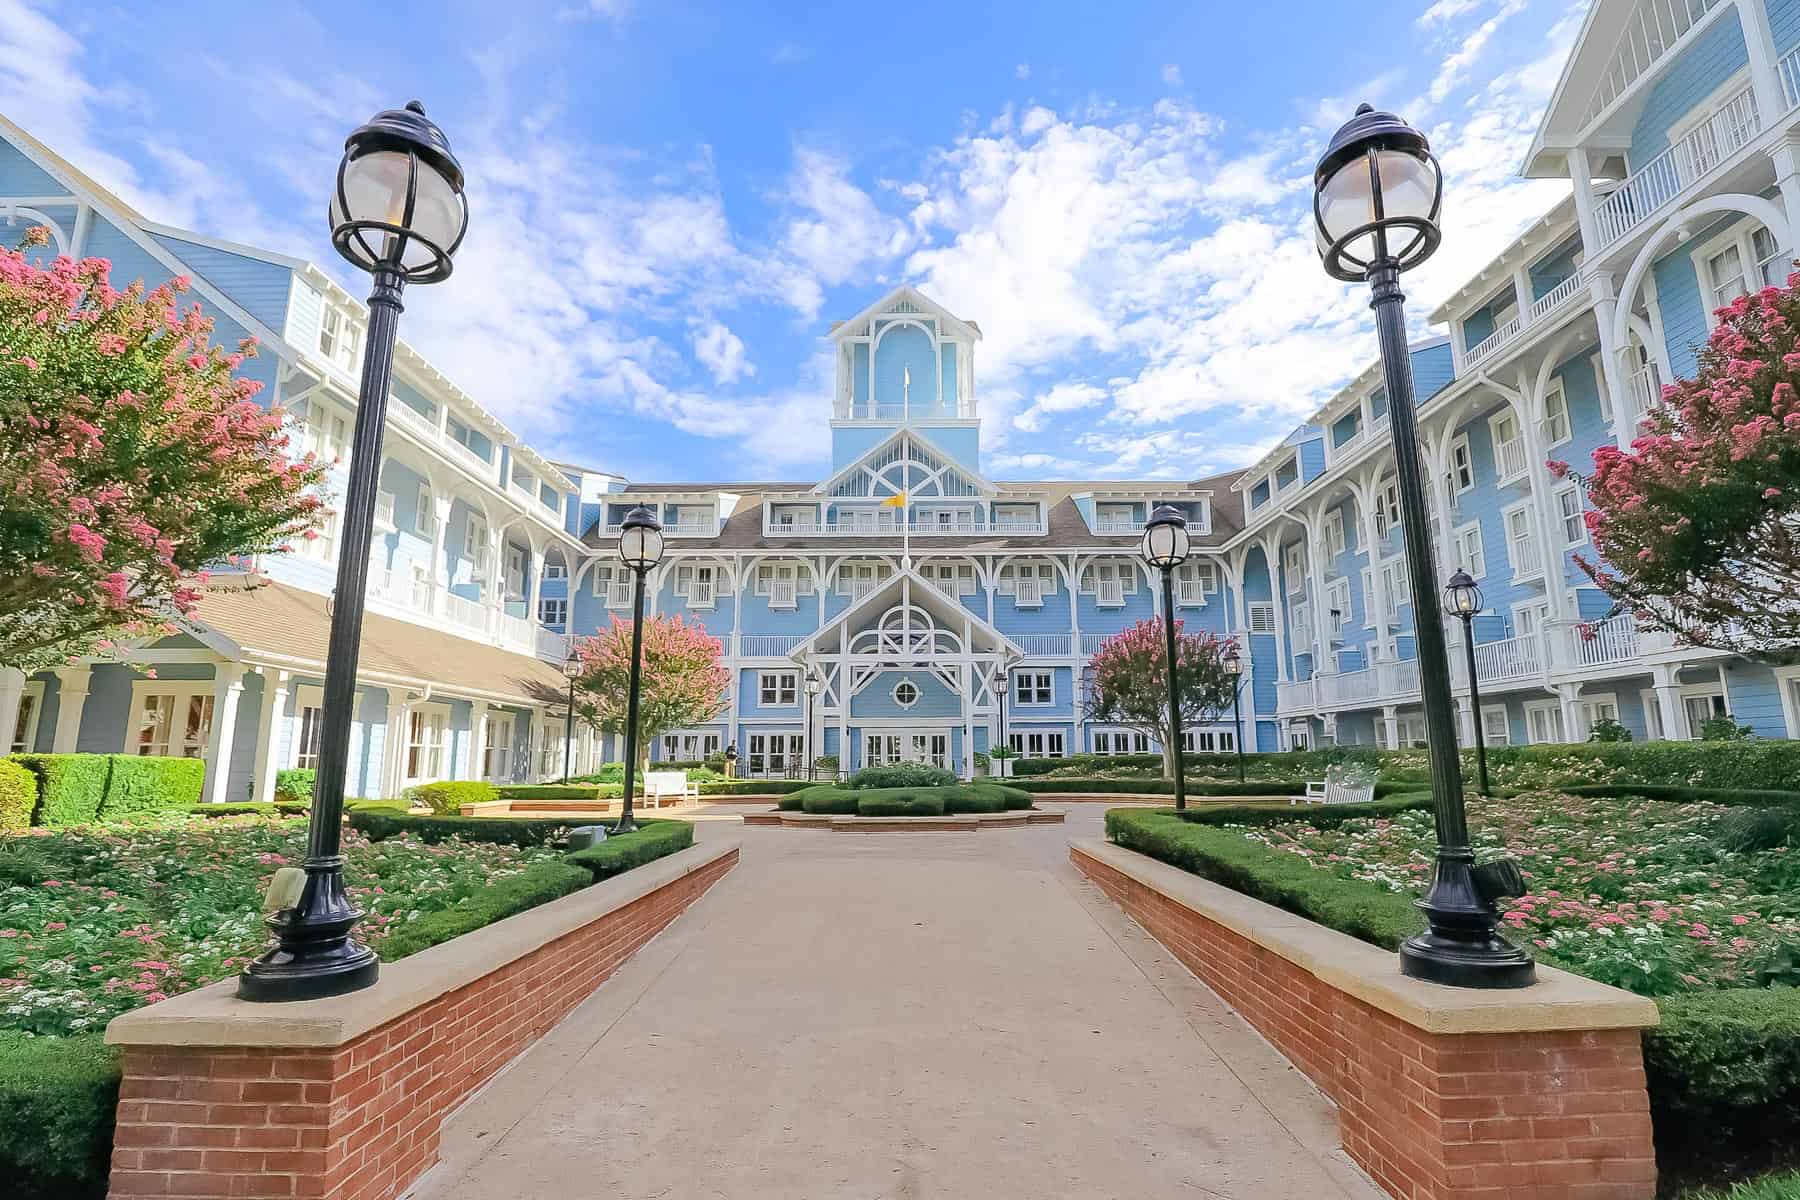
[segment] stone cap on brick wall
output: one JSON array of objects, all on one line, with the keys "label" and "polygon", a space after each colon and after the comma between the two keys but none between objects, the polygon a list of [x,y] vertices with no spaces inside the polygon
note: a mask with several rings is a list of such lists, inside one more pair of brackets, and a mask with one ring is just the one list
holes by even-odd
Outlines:
[{"label": "stone cap on brick wall", "polygon": [[1657,1025],[1659,1017],[1653,1000],[1540,964],[1537,984],[1520,990],[1483,990],[1455,988],[1402,976],[1397,955],[1188,872],[1096,837],[1070,840],[1071,851],[1105,865],[1170,900],[1226,928],[1307,971],[1326,984],[1422,1030],[1438,1034],[1503,1033],[1639,1028]]},{"label": "stone cap on brick wall", "polygon": [[710,831],[702,843],[381,967],[377,984],[346,996],[287,1003],[251,1003],[236,998],[236,979],[226,980],[116,1017],[106,1028],[106,1042],[123,1046],[211,1046],[330,1049],[342,1046],[422,1005],[472,983],[550,943],[738,851],[740,836]]}]

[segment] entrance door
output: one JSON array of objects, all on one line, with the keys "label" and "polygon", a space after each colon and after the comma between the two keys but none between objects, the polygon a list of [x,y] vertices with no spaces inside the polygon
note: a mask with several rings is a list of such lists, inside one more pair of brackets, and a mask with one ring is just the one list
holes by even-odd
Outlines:
[{"label": "entrance door", "polygon": [[949,738],[946,733],[893,734],[871,733],[864,736],[864,766],[878,766],[906,762],[926,764],[948,769]]},{"label": "entrance door", "polygon": [[907,759],[909,761],[947,769],[948,745],[948,737],[943,734],[915,734],[910,737]]}]

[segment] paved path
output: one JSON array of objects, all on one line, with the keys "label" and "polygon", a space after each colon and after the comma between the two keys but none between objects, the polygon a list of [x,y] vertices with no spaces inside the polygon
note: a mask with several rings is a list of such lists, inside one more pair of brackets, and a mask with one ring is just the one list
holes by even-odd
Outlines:
[{"label": "paved path", "polygon": [[[963,834],[854,835],[744,827],[741,865],[458,1115],[446,1131],[443,1162],[414,1189],[417,1200],[536,1200],[540,1198],[900,1198],[1197,1197],[1373,1200],[1381,1195],[1338,1150],[1333,1110],[1308,1083],[1067,864],[1068,836],[1098,831],[1103,805],[1071,805],[1069,825]],[[702,822],[702,838],[727,827]]]}]

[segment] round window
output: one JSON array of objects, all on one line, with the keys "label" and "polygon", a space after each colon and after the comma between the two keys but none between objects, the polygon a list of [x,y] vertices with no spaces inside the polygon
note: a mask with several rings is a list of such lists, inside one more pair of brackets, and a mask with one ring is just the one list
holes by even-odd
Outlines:
[{"label": "round window", "polygon": [[920,696],[919,688],[909,680],[902,680],[894,686],[892,695],[895,701],[901,708],[910,708],[919,700]]}]

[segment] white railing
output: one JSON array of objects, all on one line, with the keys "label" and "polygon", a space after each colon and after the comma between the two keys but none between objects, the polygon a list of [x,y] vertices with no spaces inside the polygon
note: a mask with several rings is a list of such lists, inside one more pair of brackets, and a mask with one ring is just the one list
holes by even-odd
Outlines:
[{"label": "white railing", "polygon": [[1065,657],[1070,655],[1073,643],[1072,634],[1019,634],[1011,638],[1026,655],[1037,657]]},{"label": "white railing", "polygon": [[1535,536],[1528,536],[1523,538],[1509,540],[1507,548],[1512,567],[1513,577],[1519,579],[1540,573],[1543,568]]},{"label": "white railing", "polygon": [[1510,440],[1495,443],[1494,447],[1498,477],[1503,481],[1525,475],[1527,469],[1525,444],[1522,437],[1516,437]]},{"label": "white railing", "polygon": [[1134,535],[1142,532],[1143,527],[1142,523],[1128,519],[1096,519],[1093,532],[1097,535]]},{"label": "white railing", "polygon": [[690,607],[695,608],[707,608],[712,606],[715,601],[714,583],[710,580],[695,579],[691,584],[688,598]]},{"label": "white railing", "polygon": [[634,580],[629,579],[610,581],[607,590],[607,608],[632,608],[635,601],[635,591]]},{"label": "white railing", "polygon": [[[688,519],[664,525],[662,530],[666,536],[686,537],[707,536],[716,536],[718,530],[717,521],[705,519]],[[601,536],[617,537],[623,532],[621,523],[612,522],[601,526]]]},{"label": "white railing", "polygon": [[1101,579],[1096,582],[1096,605],[1104,607],[1123,607],[1124,598],[1122,581],[1115,579]]},{"label": "white railing", "polygon": [[1663,386],[1655,363],[1647,363],[1627,377],[1624,416],[1633,429],[1648,416],[1651,411],[1661,405]]},{"label": "white railing", "polygon": [[1492,353],[1516,335],[1522,327],[1522,318],[1515,315],[1512,319],[1501,325],[1486,337],[1466,351],[1464,357],[1467,364],[1471,366]]},{"label": "white railing", "polygon": [[1380,675],[1373,667],[1354,671],[1325,674],[1315,677],[1315,685],[1321,704],[1334,706],[1372,700],[1378,697],[1380,690]]},{"label": "white railing", "polygon": [[739,654],[743,657],[785,657],[806,638],[802,635],[739,635]]},{"label": "white railing", "polygon": [[1034,576],[1029,578],[1021,577],[1014,581],[1014,601],[1016,607],[1040,607],[1043,600],[1042,580]]},{"label": "white railing", "polygon": [[1304,713],[1313,711],[1319,706],[1315,698],[1315,684],[1320,677],[1302,681],[1281,681],[1276,684],[1278,714]]},{"label": "white railing", "polygon": [[1629,614],[1622,614],[1605,620],[1579,623],[1571,627],[1570,632],[1574,659],[1581,667],[1614,663],[1635,659],[1640,653],[1640,640],[1634,617]]},{"label": "white railing", "polygon": [[479,602],[448,592],[442,594],[444,615],[454,622],[472,629],[485,631],[488,627],[491,609]]},{"label": "white railing", "polygon": [[[873,524],[850,522],[784,522],[766,521],[764,527],[765,537],[899,537],[905,531],[898,522]],[[914,522],[909,531],[912,537],[957,536],[1033,536],[1047,533],[1043,521],[1011,520],[992,522],[968,520],[945,524]],[[1130,529],[1120,531],[1136,534],[1142,526],[1132,525]]]},{"label": "white railing", "polygon": [[571,639],[563,634],[540,627],[536,631],[536,652],[538,657],[544,661],[561,664],[567,657]]},{"label": "white railing", "polygon": [[1590,100],[1581,122],[1584,127],[1593,122],[1657,62],[1708,12],[1717,6],[1722,0],[1645,0],[1629,15],[1612,54]]},{"label": "white railing", "polygon": [[[1544,659],[1542,639],[1535,635],[1523,635],[1486,642],[1477,642],[1474,646],[1477,678],[1481,683],[1498,682],[1540,676],[1543,672]],[[1452,656],[1455,667],[1455,680],[1458,686],[1466,686],[1466,653],[1462,656]]]},{"label": "white railing", "polygon": [[1409,695],[1419,691],[1418,666],[1416,660],[1399,660],[1378,664],[1379,694],[1387,696]]},{"label": "white railing", "polygon": [[1542,319],[1565,301],[1579,293],[1586,284],[1587,280],[1580,272],[1576,272],[1534,301],[1529,308],[1527,314],[1529,322],[1534,323]]},{"label": "white railing", "polygon": [[797,607],[797,590],[795,581],[788,579],[776,579],[770,582],[770,608],[791,609]]},{"label": "white railing", "polygon": [[1781,84],[1785,101],[1790,108],[1800,104],[1800,48],[1796,48],[1781,59],[1777,65],[1777,71]]},{"label": "white railing", "polygon": [[1635,171],[1593,211],[1602,247],[1622,237],[1751,140],[1762,129],[1752,87],[1747,85],[1692,131]]},{"label": "white railing", "polygon": [[498,617],[497,634],[502,641],[515,645],[531,647],[534,653],[536,646],[537,623],[528,618],[501,612]]},{"label": "white railing", "polygon": [[1196,579],[1194,580],[1177,580],[1176,586],[1177,605],[1191,607],[1202,606],[1206,604],[1204,583]]},{"label": "white railing", "polygon": [[1108,634],[1084,633],[1082,637],[1082,657],[1089,657],[1098,652],[1104,642],[1113,635]]},{"label": "white railing", "polygon": [[373,517],[374,527],[378,530],[391,531],[395,529],[395,496],[390,492],[378,492],[375,503]]}]

